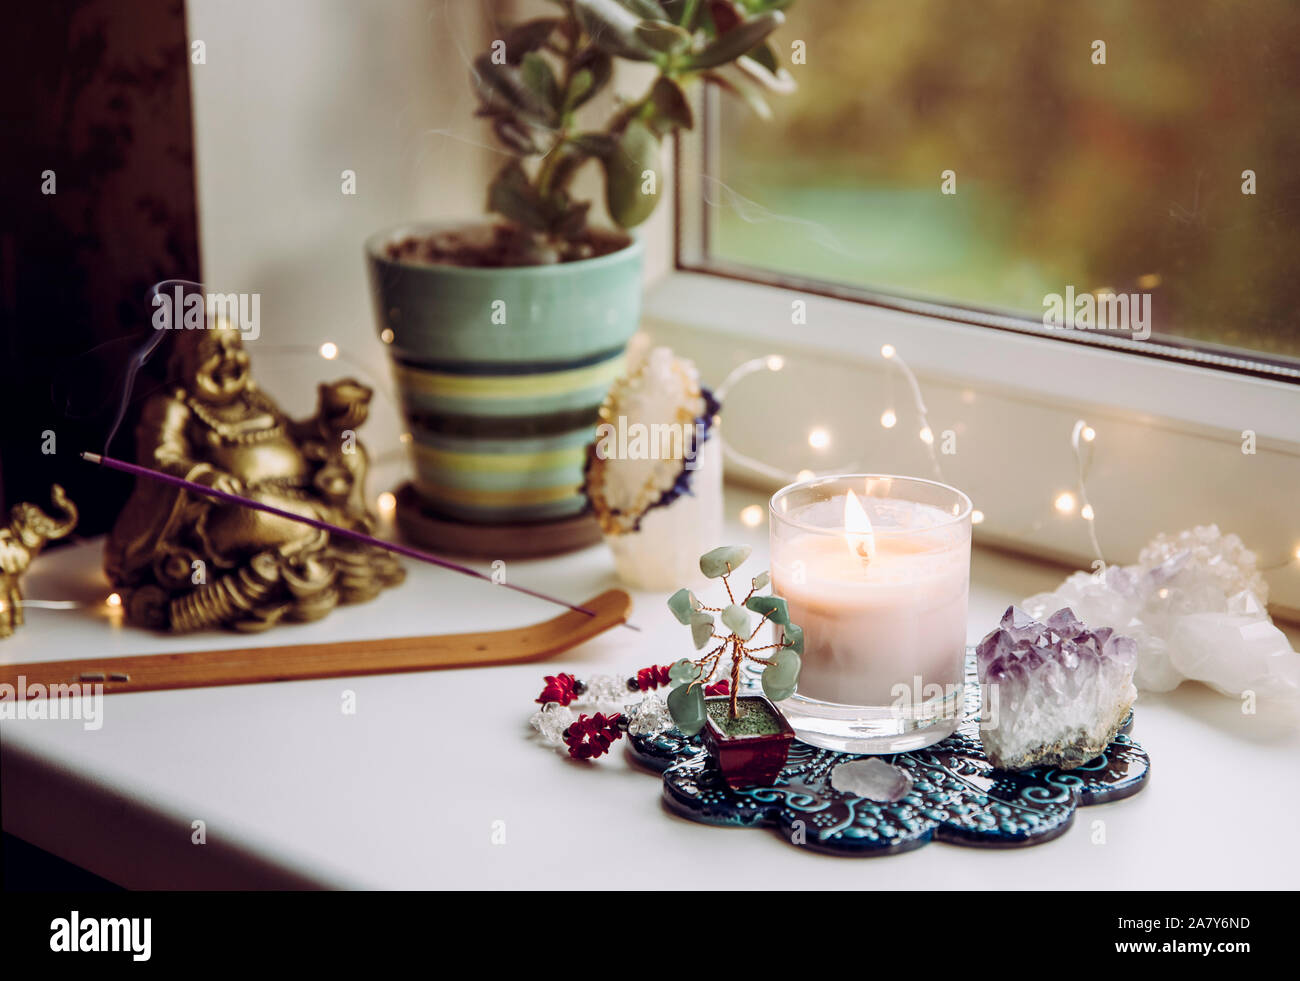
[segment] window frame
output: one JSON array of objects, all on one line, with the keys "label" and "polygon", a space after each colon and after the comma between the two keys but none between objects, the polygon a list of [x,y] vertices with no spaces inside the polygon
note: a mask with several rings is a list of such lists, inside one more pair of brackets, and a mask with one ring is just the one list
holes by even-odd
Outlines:
[{"label": "window frame", "polygon": [[771,285],[970,326],[1029,335],[1059,342],[1090,345],[1155,359],[1200,366],[1300,385],[1300,363],[1287,364],[1264,357],[1246,357],[1236,348],[1204,342],[1188,346],[1160,340],[1137,341],[1099,330],[1048,330],[1029,317],[997,312],[955,301],[926,300],[862,286],[823,280],[732,262],[709,254],[711,208],[698,204],[703,198],[701,182],[705,175],[716,173],[715,162],[721,153],[718,126],[722,93],[715,84],[702,85],[692,100],[697,123],[694,133],[676,133],[674,156],[674,267],[679,270],[720,276],[763,285]]}]

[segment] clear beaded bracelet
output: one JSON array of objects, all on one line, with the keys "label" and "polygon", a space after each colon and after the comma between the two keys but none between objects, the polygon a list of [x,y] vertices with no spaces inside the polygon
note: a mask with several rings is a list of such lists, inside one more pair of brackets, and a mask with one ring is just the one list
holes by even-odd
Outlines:
[{"label": "clear beaded bracelet", "polygon": [[[530,723],[546,745],[563,750],[574,759],[590,760],[605,754],[611,745],[626,732],[636,735],[656,735],[672,728],[674,724],[665,700],[651,692],[670,683],[668,665],[641,668],[633,677],[621,678],[611,675],[597,675],[584,682],[569,674],[544,676],[545,686],[536,701],[542,706],[530,717]],[[706,695],[726,695],[730,693],[729,681],[723,680],[704,689]],[[638,702],[628,703],[628,696],[644,695]],[[583,707],[593,709],[591,716],[581,711]]]}]

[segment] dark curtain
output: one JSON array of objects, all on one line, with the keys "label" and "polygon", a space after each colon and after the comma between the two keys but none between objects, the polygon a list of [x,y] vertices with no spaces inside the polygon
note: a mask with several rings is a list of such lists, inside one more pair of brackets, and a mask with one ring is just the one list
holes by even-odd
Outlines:
[{"label": "dark curtain", "polygon": [[[0,98],[5,120],[0,149],[0,304],[3,326],[0,368],[0,524],[13,504],[28,500],[48,506],[50,484],[60,482],[81,510],[80,536],[105,531],[130,490],[128,479],[79,461],[81,450],[101,451],[120,402],[125,364],[150,337],[148,287],[168,278],[200,279],[189,78],[190,64],[184,5],[180,0],[45,0],[39,3],[7,4],[0,36]],[[131,458],[135,419],[141,399],[161,383],[162,363],[150,363],[138,381],[130,411],[112,447],[116,455]]]}]

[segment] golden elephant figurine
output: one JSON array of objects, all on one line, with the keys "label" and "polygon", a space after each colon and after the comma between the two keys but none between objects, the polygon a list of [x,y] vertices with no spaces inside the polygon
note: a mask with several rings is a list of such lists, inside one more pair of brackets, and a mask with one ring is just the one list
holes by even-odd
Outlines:
[{"label": "golden elephant figurine", "polygon": [[33,503],[19,503],[11,509],[9,526],[0,529],[0,639],[10,636],[24,622],[22,602],[21,578],[47,541],[64,537],[72,531],[78,521],[78,511],[59,484],[53,484],[51,496],[55,506],[63,517],[55,519]]}]

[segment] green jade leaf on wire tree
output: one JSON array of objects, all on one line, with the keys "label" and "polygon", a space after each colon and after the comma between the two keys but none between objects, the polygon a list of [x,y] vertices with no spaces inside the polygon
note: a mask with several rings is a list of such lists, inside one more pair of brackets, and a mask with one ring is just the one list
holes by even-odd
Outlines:
[{"label": "green jade leaf on wire tree", "polygon": [[[780,9],[792,0],[553,0],[557,13],[515,25],[473,61],[471,78],[479,100],[478,115],[491,121],[495,136],[512,157],[489,182],[487,207],[527,234],[532,246],[519,257],[521,264],[550,263],[576,254],[571,246],[586,235],[590,201],[575,200],[571,187],[579,170],[592,160],[603,170],[606,208],[612,221],[626,230],[648,219],[661,195],[660,146],[663,138],[695,125],[686,88],[700,80],[710,81],[768,115],[760,89],[784,93],[794,86],[767,39],[784,22]],[[657,71],[642,97],[619,103],[603,126],[592,127],[579,120],[580,112],[611,83],[616,59],[649,64]]]},{"label": "green jade leaf on wire tree", "polygon": [[[771,581],[767,571],[753,577],[748,594],[738,601],[729,578],[751,553],[749,546],[723,546],[701,556],[700,569],[707,578],[722,580],[729,603],[724,607],[706,607],[690,590],[683,588],[669,598],[668,607],[679,622],[692,628],[694,647],[699,651],[711,640],[720,642],[698,659],[683,658],[669,667],[669,682],[674,686],[667,698],[668,708],[678,729],[688,736],[698,733],[705,724],[704,688],[710,684],[724,656],[730,656],[730,688],[729,717],[739,718],[738,701],[741,667],[746,660],[765,666],[760,680],[765,694],[775,702],[794,694],[800,669],[803,646],[803,629],[790,622],[787,602],[781,597],[756,594]],[[781,642],[760,646],[751,646],[764,624],[770,622],[781,629]],[[716,616],[728,633],[716,632]],[[749,614],[758,614],[757,623],[751,626],[753,619]],[[767,657],[759,656],[765,651],[775,651]]]}]

